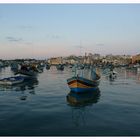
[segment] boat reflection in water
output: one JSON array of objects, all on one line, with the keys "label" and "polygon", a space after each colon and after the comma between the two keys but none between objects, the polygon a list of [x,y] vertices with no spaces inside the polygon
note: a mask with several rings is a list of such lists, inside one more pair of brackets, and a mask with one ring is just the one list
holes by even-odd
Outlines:
[{"label": "boat reflection in water", "polygon": [[67,100],[68,104],[71,108],[72,114],[71,112],[72,117],[72,121],[75,127],[81,128],[83,126],[85,129],[85,126],[89,123],[91,115],[90,113],[90,109],[92,109],[92,105],[97,103],[99,100],[101,93],[100,95],[100,91],[98,87],[95,91],[84,93],[80,93],[70,92],[67,96]]},{"label": "boat reflection in water", "polygon": [[11,85],[0,85],[0,91],[5,91],[3,92],[7,91],[9,94],[9,92],[12,93],[10,92],[14,93],[17,92],[21,94],[20,98],[18,99],[22,100],[26,100],[29,94],[35,94],[35,88],[38,84],[39,83],[37,79],[31,79],[26,81],[25,81],[22,83],[10,86]]},{"label": "boat reflection in water", "polygon": [[74,106],[84,106],[93,104],[98,102],[98,101],[100,97],[100,91],[98,87],[96,90],[89,92],[79,93],[71,92],[67,95],[66,99],[67,97],[67,103],[68,101],[69,105]]}]

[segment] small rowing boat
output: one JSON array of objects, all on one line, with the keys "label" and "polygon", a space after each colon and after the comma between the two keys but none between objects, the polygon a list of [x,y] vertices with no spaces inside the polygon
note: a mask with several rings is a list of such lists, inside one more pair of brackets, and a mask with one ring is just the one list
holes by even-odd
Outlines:
[{"label": "small rowing boat", "polygon": [[0,79],[0,84],[5,85],[13,85],[21,83],[24,81],[24,77],[20,76],[15,76],[17,77],[11,77]]}]

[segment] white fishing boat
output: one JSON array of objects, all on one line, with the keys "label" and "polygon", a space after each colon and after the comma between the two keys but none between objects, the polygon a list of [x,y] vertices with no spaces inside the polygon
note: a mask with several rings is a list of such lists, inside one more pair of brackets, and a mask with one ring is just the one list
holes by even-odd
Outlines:
[{"label": "white fishing boat", "polygon": [[5,85],[13,85],[21,83],[24,81],[24,77],[20,76],[14,76],[16,77],[11,77],[0,79],[0,84]]},{"label": "white fishing boat", "polygon": [[113,70],[114,71],[110,71],[109,76],[110,79],[116,79],[118,74],[117,72]]},{"label": "white fishing boat", "polygon": [[115,70],[105,69],[103,72],[104,75],[110,79],[116,79],[118,75],[118,74]]}]

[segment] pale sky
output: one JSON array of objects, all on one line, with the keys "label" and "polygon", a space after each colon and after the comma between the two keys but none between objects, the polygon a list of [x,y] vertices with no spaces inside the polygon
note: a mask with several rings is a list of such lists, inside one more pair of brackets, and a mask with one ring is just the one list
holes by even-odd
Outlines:
[{"label": "pale sky", "polygon": [[[65,56],[73,54],[78,55],[86,53],[100,53],[101,55],[110,54],[136,54],[140,53],[140,4],[0,4],[0,58],[3,59],[26,58],[45,58],[59,56]],[[81,51],[79,46],[82,46]]]}]

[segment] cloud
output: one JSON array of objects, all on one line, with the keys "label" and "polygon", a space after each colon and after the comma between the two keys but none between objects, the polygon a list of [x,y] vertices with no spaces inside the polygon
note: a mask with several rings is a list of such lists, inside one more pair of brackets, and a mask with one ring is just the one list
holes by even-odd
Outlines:
[{"label": "cloud", "polygon": [[5,38],[7,39],[6,40],[10,42],[20,42],[24,40],[21,38],[17,38],[9,36]]},{"label": "cloud", "polygon": [[19,43],[23,45],[33,45],[33,42],[32,41],[28,41],[21,38],[11,37],[13,36],[7,36],[6,39],[7,41],[15,43]]}]

